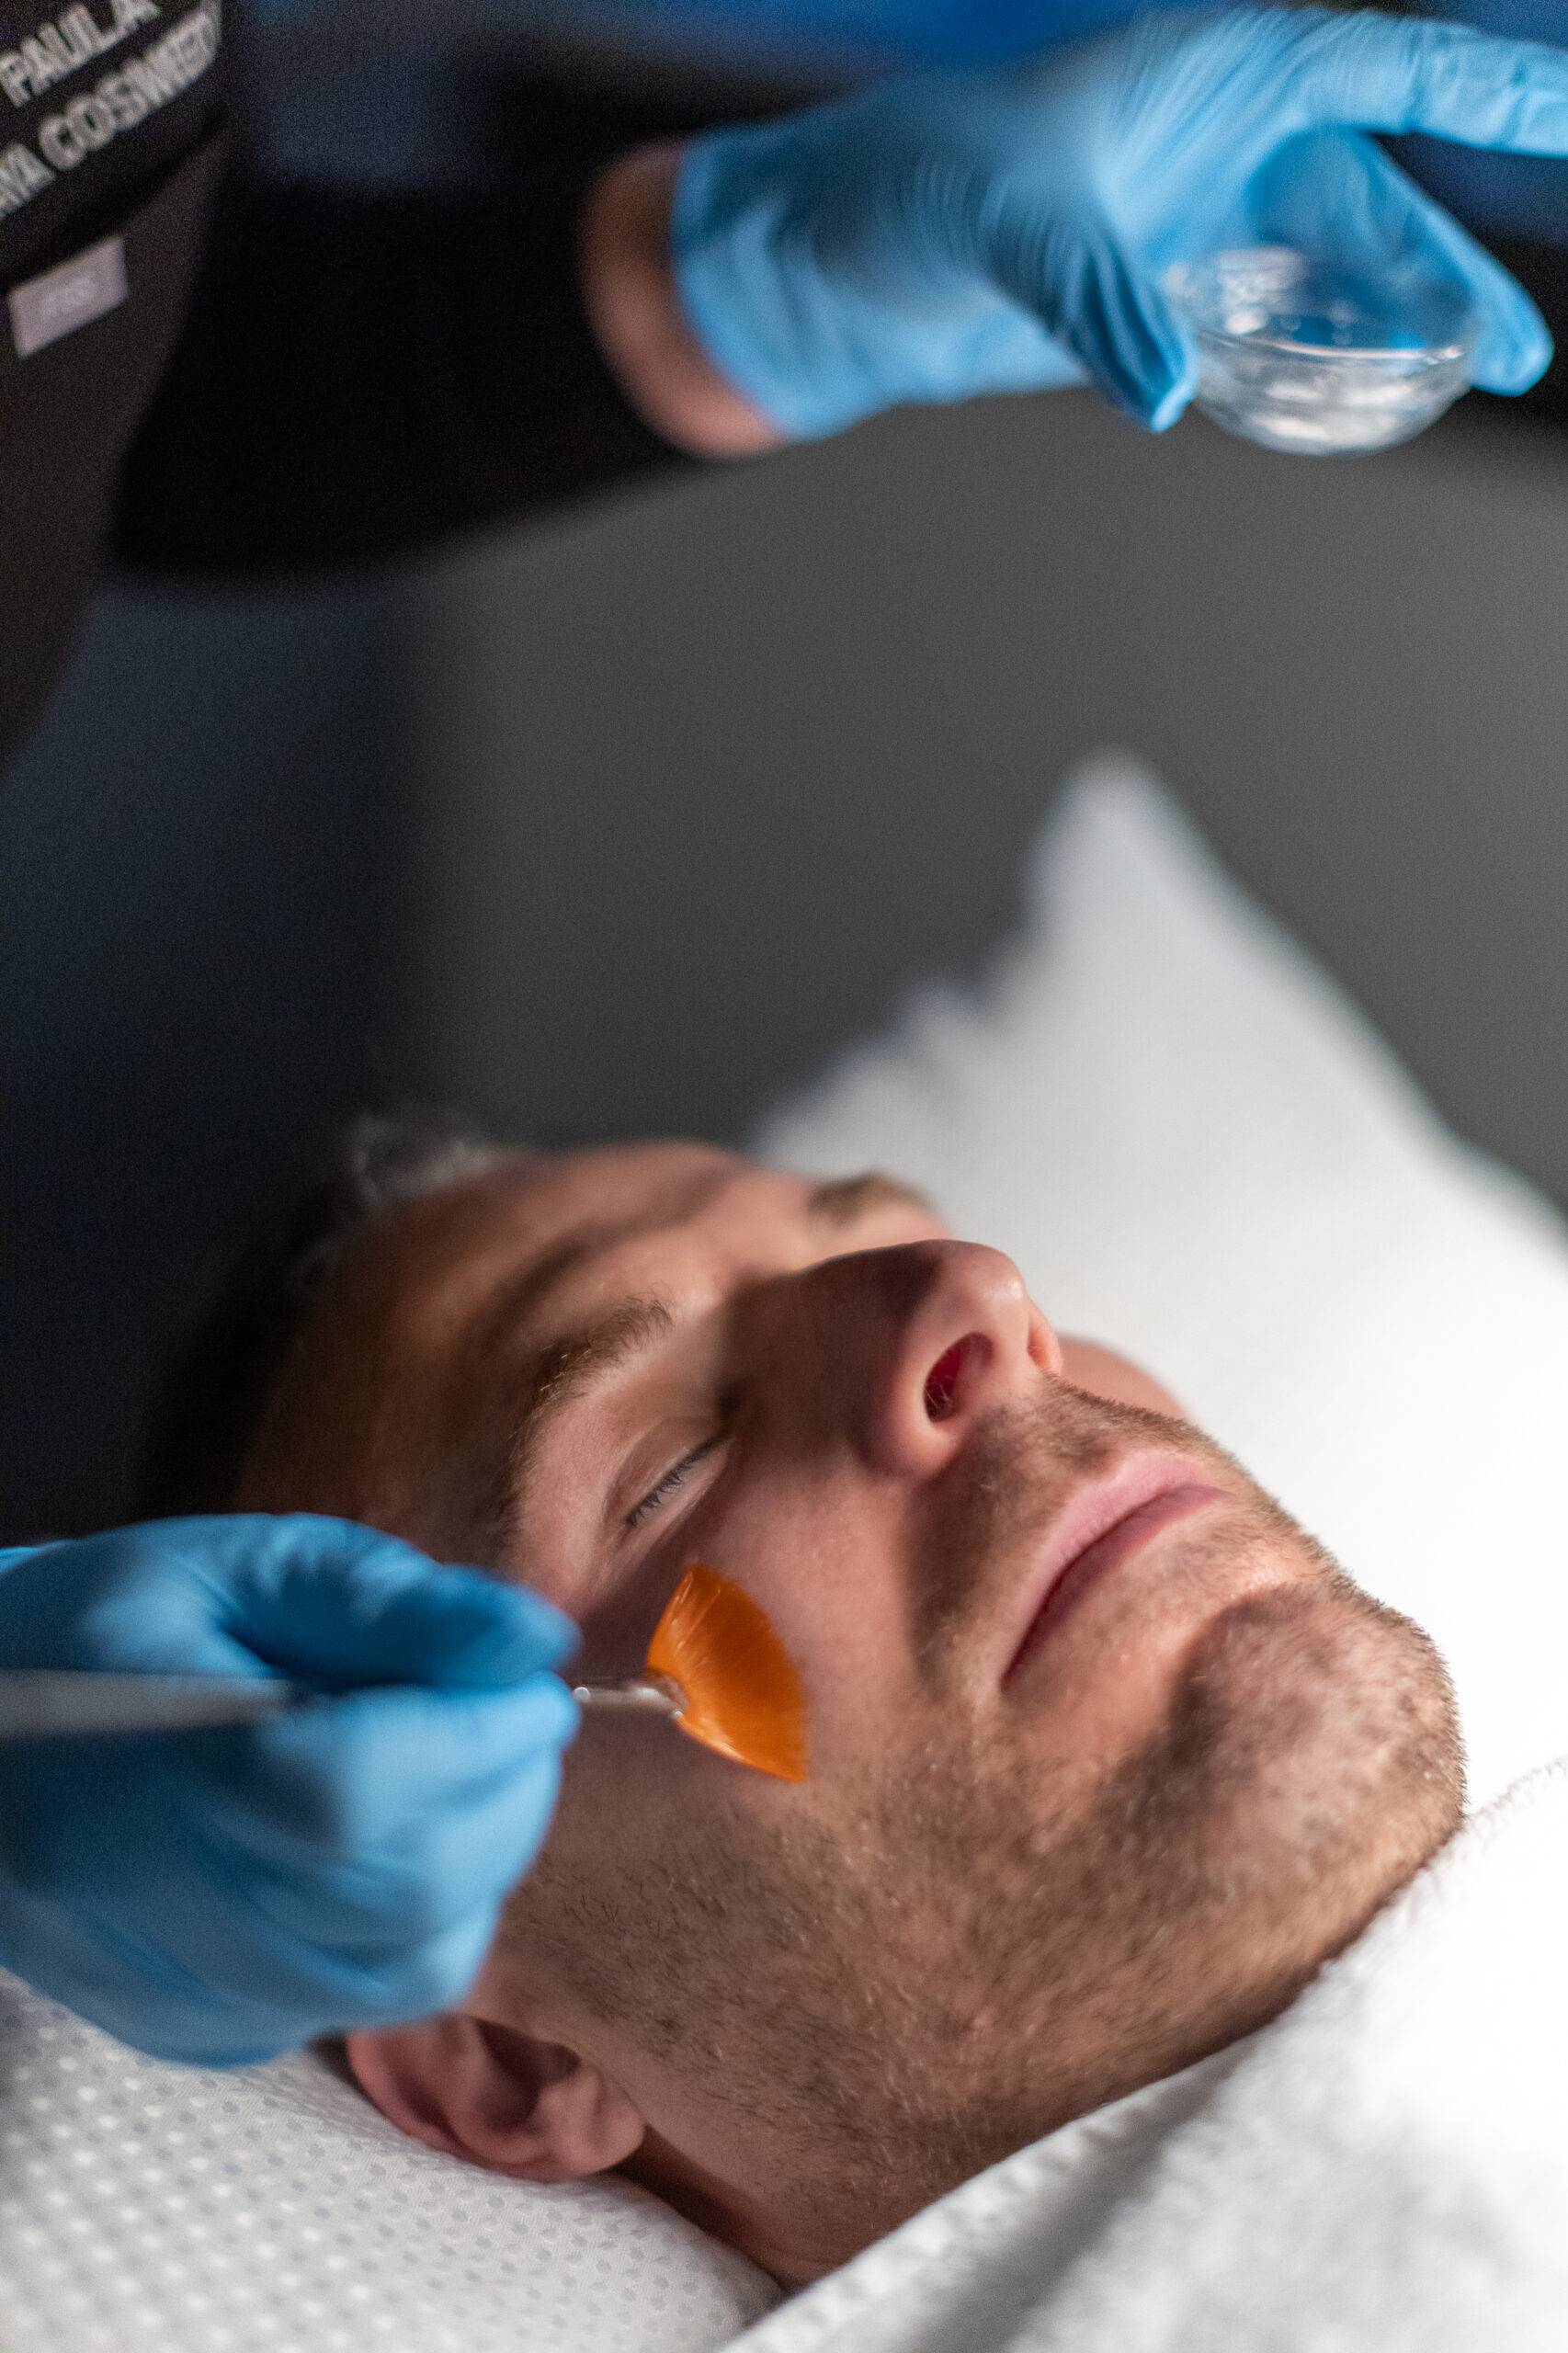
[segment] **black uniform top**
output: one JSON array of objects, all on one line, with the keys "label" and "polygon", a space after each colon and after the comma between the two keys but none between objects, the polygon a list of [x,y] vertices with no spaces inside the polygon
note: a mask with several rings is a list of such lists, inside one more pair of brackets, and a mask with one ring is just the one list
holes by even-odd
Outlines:
[{"label": "black uniform top", "polygon": [[580,311],[574,252],[575,218],[584,188],[610,153],[653,127],[607,101],[546,105],[522,125],[518,165],[501,188],[388,195],[268,185],[248,170],[228,123],[236,59],[222,0],[0,0],[0,759],[45,699],[108,548],[153,569],[222,573],[385,557],[437,533],[517,513],[674,455],[623,402]]}]

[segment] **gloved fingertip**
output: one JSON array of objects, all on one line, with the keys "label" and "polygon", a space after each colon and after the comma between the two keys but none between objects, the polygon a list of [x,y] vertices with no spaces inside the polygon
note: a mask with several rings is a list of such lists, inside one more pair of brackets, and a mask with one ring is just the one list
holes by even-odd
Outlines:
[{"label": "gloved fingertip", "polygon": [[1554,355],[1554,346],[1549,332],[1513,340],[1483,343],[1472,361],[1472,381],[1479,388],[1499,394],[1516,396],[1530,389],[1544,375]]},{"label": "gloved fingertip", "polygon": [[1456,224],[1442,222],[1451,243],[1457,243],[1477,332],[1469,367],[1470,381],[1488,391],[1506,394],[1522,392],[1537,382],[1551,363],[1554,349],[1552,335],[1538,305],[1515,278],[1472,243]]},{"label": "gloved fingertip", "polygon": [[1150,432],[1163,433],[1177,421],[1190,402],[1192,387],[1184,380],[1113,377],[1102,375],[1098,385],[1105,397],[1134,424]]},{"label": "gloved fingertip", "polygon": [[580,1729],[583,1710],[565,1683],[553,1674],[540,1672],[506,1696],[517,1710],[518,1737],[537,1744],[541,1748],[562,1748],[570,1744]]},{"label": "gloved fingertip", "polygon": [[536,1671],[503,1685],[452,1686],[351,1696],[374,1721],[372,1734],[391,1750],[395,1743],[413,1744],[420,1758],[422,1786],[435,1791],[450,1775],[466,1787],[510,1774],[532,1758],[552,1763],[580,1728],[582,1710],[564,1682],[551,1671]]},{"label": "gloved fingertip", "polygon": [[457,2006],[472,1987],[485,1961],[498,1923],[500,1904],[494,1901],[482,1905],[403,1958],[389,1971],[369,2014],[361,2023],[388,2025],[432,2017]]},{"label": "gloved fingertip", "polygon": [[581,1631],[569,1615],[530,1587],[507,1583],[500,1587],[513,1614],[539,1651],[540,1665],[556,1665],[574,1654],[581,1645]]},{"label": "gloved fingertip", "polygon": [[1077,312],[1066,331],[1076,354],[1108,399],[1144,428],[1163,432],[1180,414],[1191,393],[1196,364],[1187,339],[1163,294],[1137,265],[1123,255],[1108,236],[1089,246],[1079,282]]},{"label": "gloved fingertip", "polygon": [[574,1620],[535,1592],[478,1570],[443,1568],[430,1598],[436,1636],[426,1669],[428,1679],[448,1685],[499,1686],[560,1665],[578,1648],[582,1637]]},{"label": "gloved fingertip", "polygon": [[1149,430],[1156,434],[1165,432],[1178,421],[1189,404],[1192,395],[1192,388],[1185,380],[1171,384],[1155,404],[1144,420]]}]

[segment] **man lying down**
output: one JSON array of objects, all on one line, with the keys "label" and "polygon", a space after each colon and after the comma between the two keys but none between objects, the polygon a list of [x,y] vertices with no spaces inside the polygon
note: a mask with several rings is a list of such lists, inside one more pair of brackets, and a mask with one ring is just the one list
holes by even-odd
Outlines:
[{"label": "man lying down", "polygon": [[811,1776],[795,1786],[729,1764],[657,1723],[623,1716],[584,1722],[543,1855],[508,1904],[484,1968],[460,2006],[423,2023],[350,2035],[348,2058],[368,2096],[412,2135],[479,2165],[544,2183],[618,2166],[790,2284],[812,2280],[1006,2153],[1244,2037],[1281,2012],[1449,1839],[1461,1818],[1461,1749],[1445,1667],[1421,1630],[1365,1596],[1147,1372],[1099,1342],[1058,1333],[1006,1257],[949,1235],[921,1197],[881,1174],[822,1184],[684,1142],[541,1154],[383,1128],[305,1205],[283,1257],[254,1266],[191,1351],[154,1449],[154,1508],[341,1514],[537,1587],[581,1623],[585,1675],[632,1675],[682,1570],[710,1563],[761,1602],[801,1673],[808,1705]]}]

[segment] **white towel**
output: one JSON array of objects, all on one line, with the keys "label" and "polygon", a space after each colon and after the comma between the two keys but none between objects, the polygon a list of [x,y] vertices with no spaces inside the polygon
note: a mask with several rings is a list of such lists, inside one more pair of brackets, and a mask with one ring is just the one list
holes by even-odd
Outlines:
[{"label": "white towel", "polygon": [[1568,2336],[1568,1758],[1542,1769],[1477,1816],[1397,1902],[1271,2026],[1184,2074],[1065,2128],[964,2186],[743,2336],[742,2353],[1564,2353]]}]

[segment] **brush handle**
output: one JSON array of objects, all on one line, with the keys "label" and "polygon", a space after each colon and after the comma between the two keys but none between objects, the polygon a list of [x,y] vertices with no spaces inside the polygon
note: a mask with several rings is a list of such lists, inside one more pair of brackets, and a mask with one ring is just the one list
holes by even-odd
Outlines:
[{"label": "brush handle", "polygon": [[[258,1721],[316,1696],[309,1688],[284,1677],[187,1676],[43,1669],[0,1670],[0,1740],[160,1732],[238,1724]],[[687,1695],[668,1677],[648,1677],[616,1681],[582,1683],[573,1688],[573,1697],[593,1712],[642,1712],[675,1719],[684,1711]]]},{"label": "brush handle", "polygon": [[657,1714],[672,1720],[684,1713],[687,1695],[668,1677],[655,1676],[612,1681],[591,1681],[572,1686],[572,1696],[586,1710],[596,1713],[634,1712]]},{"label": "brush handle", "polygon": [[165,1675],[43,1669],[16,1669],[0,1672],[0,1740],[171,1731],[256,1722],[314,1696],[307,1688],[283,1677]]}]

